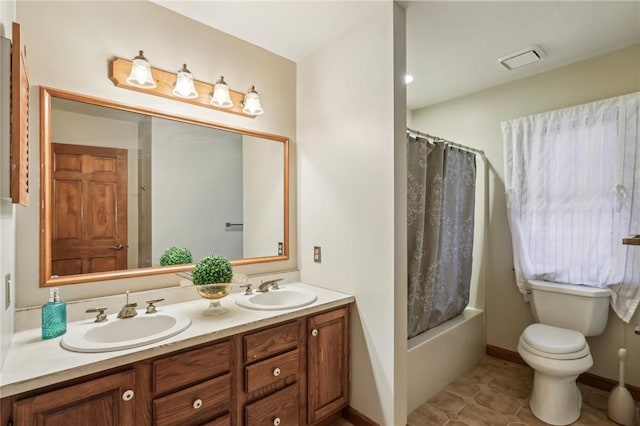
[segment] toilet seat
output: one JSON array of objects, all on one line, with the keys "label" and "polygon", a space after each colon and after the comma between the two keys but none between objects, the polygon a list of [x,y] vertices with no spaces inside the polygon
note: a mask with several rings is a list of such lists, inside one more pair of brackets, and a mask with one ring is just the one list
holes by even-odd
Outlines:
[{"label": "toilet seat", "polygon": [[524,350],[541,357],[557,360],[568,360],[584,358],[590,354],[589,347],[583,335],[577,331],[541,324],[532,324],[525,329],[520,338],[520,344]]}]

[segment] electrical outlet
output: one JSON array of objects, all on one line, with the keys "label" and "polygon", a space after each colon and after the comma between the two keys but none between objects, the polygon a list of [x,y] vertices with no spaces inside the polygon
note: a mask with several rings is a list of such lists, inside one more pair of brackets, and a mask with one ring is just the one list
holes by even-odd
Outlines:
[{"label": "electrical outlet", "polygon": [[278,245],[278,255],[283,255],[283,242],[279,242]]},{"label": "electrical outlet", "polygon": [[321,247],[319,246],[314,246],[314,262],[317,263],[321,263]]}]

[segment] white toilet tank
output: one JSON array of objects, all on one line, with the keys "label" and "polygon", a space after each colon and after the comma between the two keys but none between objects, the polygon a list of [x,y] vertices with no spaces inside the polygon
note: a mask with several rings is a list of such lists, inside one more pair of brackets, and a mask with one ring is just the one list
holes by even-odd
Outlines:
[{"label": "white toilet tank", "polygon": [[529,282],[528,289],[531,293],[531,307],[535,320],[540,323],[569,329],[577,331],[586,336],[593,336],[601,334],[607,326],[610,291],[606,289],[533,280]]}]

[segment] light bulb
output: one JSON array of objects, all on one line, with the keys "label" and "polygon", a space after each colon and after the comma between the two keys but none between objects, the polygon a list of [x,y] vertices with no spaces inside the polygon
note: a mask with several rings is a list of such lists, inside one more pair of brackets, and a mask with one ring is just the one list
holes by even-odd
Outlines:
[{"label": "light bulb", "polygon": [[176,82],[172,93],[176,96],[189,99],[197,98],[198,94],[195,89],[193,77],[190,71],[187,69],[186,64],[183,64],[183,68],[178,71],[177,76]]},{"label": "light bulb", "polygon": [[132,66],[130,74],[125,81],[132,86],[148,89],[156,88],[157,85],[152,76],[150,64],[144,56],[142,50],[140,50],[138,55],[132,60]]},{"label": "light bulb", "polygon": [[262,108],[259,94],[255,91],[255,87],[252,85],[245,95],[243,106],[243,112],[250,115],[260,115],[264,112]]},{"label": "light bulb", "polygon": [[228,84],[224,80],[224,76],[221,76],[214,86],[214,90],[211,96],[210,103],[215,106],[222,108],[229,108],[233,106],[233,103],[230,97]]}]

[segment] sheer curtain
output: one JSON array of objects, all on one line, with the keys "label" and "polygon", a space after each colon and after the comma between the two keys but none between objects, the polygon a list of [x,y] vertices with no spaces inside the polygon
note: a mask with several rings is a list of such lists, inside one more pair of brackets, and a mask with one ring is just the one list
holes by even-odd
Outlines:
[{"label": "sheer curtain", "polygon": [[640,254],[637,249],[622,244],[622,238],[640,232],[640,148],[638,128],[640,124],[640,92],[508,121],[502,123],[505,153],[505,181],[509,224],[511,229],[517,283],[524,295],[525,281],[535,279],[598,287],[609,287],[612,292],[612,307],[622,320],[629,322],[640,300]]},{"label": "sheer curtain", "polygon": [[409,137],[408,150],[408,338],[413,337],[461,313],[469,302],[469,296],[472,262],[476,171],[475,154],[457,149],[440,142],[432,144],[425,139]]}]

